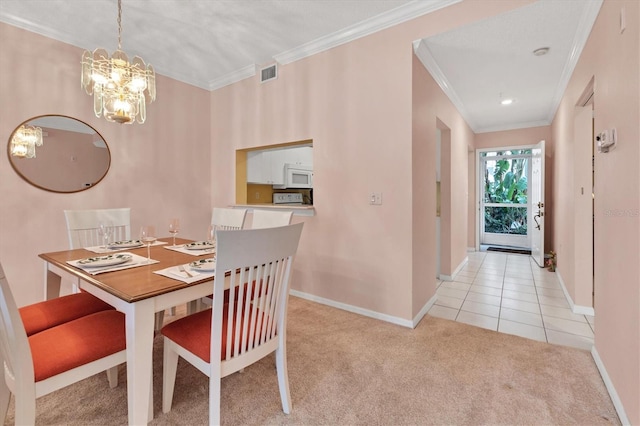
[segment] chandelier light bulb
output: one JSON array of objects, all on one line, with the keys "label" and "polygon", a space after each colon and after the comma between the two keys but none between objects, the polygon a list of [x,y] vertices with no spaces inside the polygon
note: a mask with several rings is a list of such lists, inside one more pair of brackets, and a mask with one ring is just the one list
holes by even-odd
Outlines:
[{"label": "chandelier light bulb", "polygon": [[35,146],[43,146],[42,130],[40,127],[27,125],[22,124],[15,132],[11,140],[11,155],[16,157],[25,158],[36,158]]},{"label": "chandelier light bulb", "polygon": [[17,144],[12,146],[12,155],[18,157],[26,157],[28,150],[27,145],[19,144]]}]

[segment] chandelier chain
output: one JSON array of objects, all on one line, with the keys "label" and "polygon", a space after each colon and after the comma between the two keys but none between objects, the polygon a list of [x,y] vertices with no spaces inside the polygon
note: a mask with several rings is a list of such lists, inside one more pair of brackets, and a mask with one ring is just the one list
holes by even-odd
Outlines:
[{"label": "chandelier chain", "polygon": [[117,18],[118,24],[118,50],[122,50],[121,47],[121,34],[122,30],[121,17],[122,12],[121,11],[121,0],[118,0],[118,20]]}]

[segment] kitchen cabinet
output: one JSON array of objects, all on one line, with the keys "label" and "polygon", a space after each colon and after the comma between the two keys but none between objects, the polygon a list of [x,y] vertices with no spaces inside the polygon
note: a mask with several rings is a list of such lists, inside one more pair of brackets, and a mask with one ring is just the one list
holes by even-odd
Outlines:
[{"label": "kitchen cabinet", "polygon": [[247,182],[250,183],[276,185],[282,185],[284,182],[284,165],[287,164],[313,165],[312,147],[308,146],[285,148],[257,151],[252,151],[247,153]]},{"label": "kitchen cabinet", "polygon": [[248,152],[247,157],[247,182],[258,184],[280,185],[284,183],[284,163],[282,163],[282,157],[274,150],[265,150],[263,151]]},{"label": "kitchen cabinet", "polygon": [[266,177],[263,172],[262,157],[263,151],[253,151],[247,153],[247,183],[266,183]]},{"label": "kitchen cabinet", "polygon": [[312,147],[308,146],[298,147],[279,150],[280,152],[278,153],[279,159],[282,163],[282,165],[287,164],[293,164],[302,165],[313,166]]}]

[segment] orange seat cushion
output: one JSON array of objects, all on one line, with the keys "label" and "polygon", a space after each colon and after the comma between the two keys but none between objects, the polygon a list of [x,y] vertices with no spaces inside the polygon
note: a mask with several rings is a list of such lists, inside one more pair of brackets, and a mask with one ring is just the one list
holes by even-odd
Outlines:
[{"label": "orange seat cushion", "polygon": [[37,382],[126,349],[125,322],[125,315],[115,310],[104,310],[48,329],[30,336],[29,341],[33,359],[35,378]]},{"label": "orange seat cushion", "polygon": [[[206,309],[206,310],[196,313],[170,323],[161,329],[161,333],[176,343],[194,354],[206,362],[210,362],[211,328],[212,309]],[[221,357],[222,361],[226,359],[227,321],[229,305],[224,303],[223,315]],[[233,327],[235,330],[235,314],[233,315],[234,321]],[[267,317],[265,314],[263,320],[266,321]],[[230,350],[234,352],[234,346]],[[239,339],[242,340],[242,334]]]},{"label": "orange seat cushion", "polygon": [[19,312],[23,322],[27,336],[29,336],[47,329],[99,311],[114,309],[113,307],[94,296],[85,292],[80,292],[37,303],[20,308]]}]

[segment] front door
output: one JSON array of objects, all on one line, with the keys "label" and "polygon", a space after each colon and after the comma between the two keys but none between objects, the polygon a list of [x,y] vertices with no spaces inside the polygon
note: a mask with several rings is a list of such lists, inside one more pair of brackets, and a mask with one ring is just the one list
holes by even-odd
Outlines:
[{"label": "front door", "polygon": [[532,150],[531,173],[531,180],[530,189],[533,220],[531,231],[531,255],[540,267],[544,267],[544,225],[545,221],[544,212],[544,179],[545,141],[540,141]]},{"label": "front door", "polygon": [[531,153],[531,149],[506,149],[499,151],[487,151],[480,154],[481,189],[480,194],[480,244],[526,248],[530,248],[530,240],[529,231],[531,218],[529,214],[530,206],[528,195]]}]

